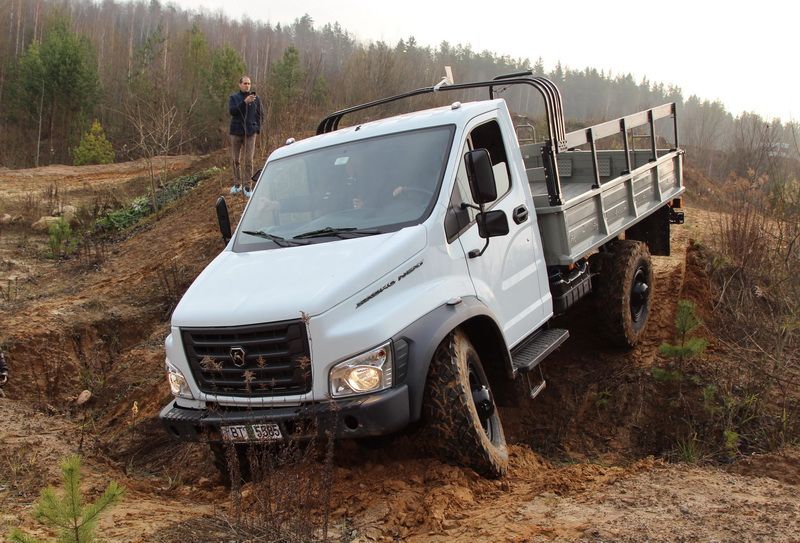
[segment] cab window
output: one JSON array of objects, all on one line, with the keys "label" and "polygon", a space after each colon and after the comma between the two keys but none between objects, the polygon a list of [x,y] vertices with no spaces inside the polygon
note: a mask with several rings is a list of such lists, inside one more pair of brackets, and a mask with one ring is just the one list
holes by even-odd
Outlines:
[{"label": "cab window", "polygon": [[470,135],[473,149],[485,148],[489,153],[492,162],[497,189],[498,199],[502,198],[506,194],[510,188],[510,173],[508,165],[508,161],[500,127],[497,121],[492,120],[473,129]]},{"label": "cab window", "polygon": [[[476,205],[472,198],[465,166],[464,155],[471,149],[485,148],[489,153],[492,163],[497,188],[498,200],[504,196],[510,189],[510,176],[507,157],[499,125],[496,121],[492,120],[473,129],[469,135],[460,153],[459,165],[447,215],[445,219],[445,230],[449,244],[473,222],[478,212],[475,208],[462,206],[463,203]],[[491,203],[487,208],[493,207]]]}]

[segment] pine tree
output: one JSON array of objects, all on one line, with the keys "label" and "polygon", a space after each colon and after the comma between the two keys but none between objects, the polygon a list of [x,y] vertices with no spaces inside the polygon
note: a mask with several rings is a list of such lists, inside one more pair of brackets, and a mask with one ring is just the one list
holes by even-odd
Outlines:
[{"label": "pine tree", "polygon": [[679,365],[682,365],[684,361],[702,354],[707,346],[707,340],[697,337],[690,337],[690,334],[700,326],[702,322],[696,314],[694,304],[690,301],[681,299],[678,303],[675,322],[678,344],[663,343],[659,348],[659,352],[664,356],[671,358],[676,359]]},{"label": "pine tree", "polygon": [[[90,543],[95,541],[94,533],[101,514],[109,507],[117,503],[122,497],[124,490],[114,480],[109,484],[100,498],[93,504],[83,505],[80,487],[80,456],[73,455],[64,460],[61,467],[64,486],[63,497],[59,499],[54,488],[50,487],[42,491],[35,513],[36,518],[46,525],[59,530],[57,543]],[[25,534],[16,528],[10,535],[10,541],[18,543],[40,543],[41,540]]]},{"label": "pine tree", "polygon": [[56,17],[43,37],[41,43],[32,42],[18,68],[15,93],[18,101],[37,121],[37,140],[49,140],[50,147],[61,153],[56,159],[64,159],[79,133],[73,129],[80,124],[76,121],[93,109],[100,90],[96,57],[89,39],[72,31],[70,18]]},{"label": "pine tree", "polygon": [[[42,127],[44,116],[44,104],[47,76],[41,56],[40,44],[35,41],[30,44],[25,53],[19,60],[16,69],[16,87],[12,87],[12,94],[17,102],[17,106],[10,111],[26,112],[35,123],[36,127],[36,147],[34,165],[38,168],[41,148]],[[27,123],[27,119],[15,119],[23,125]]]},{"label": "pine tree", "polygon": [[[214,50],[211,56],[211,67],[208,73],[206,100],[207,105],[205,109],[208,113],[210,119],[217,119],[210,124],[216,124],[218,129],[210,132],[220,135],[227,134],[227,125],[230,120],[227,107],[228,95],[238,90],[237,83],[240,77],[245,76],[246,66],[238,52],[226,44],[223,48]],[[217,143],[223,143],[227,140],[221,140]]]},{"label": "pine tree", "polygon": [[296,105],[295,101],[301,98],[303,93],[303,84],[306,76],[305,71],[300,61],[299,51],[291,45],[285,51],[281,60],[273,64],[269,78],[271,92],[270,97],[274,108],[279,114],[288,110]]},{"label": "pine tree", "polygon": [[238,52],[226,44],[223,48],[215,50],[211,57],[211,69],[208,76],[208,87],[209,97],[219,105],[221,111],[227,111],[227,101],[228,95],[238,89],[237,82],[241,76],[245,75],[245,64]]},{"label": "pine tree", "polygon": [[101,164],[109,164],[114,162],[115,153],[112,144],[107,139],[102,126],[98,120],[94,120],[89,132],[85,133],[79,144],[73,151],[74,165]]}]

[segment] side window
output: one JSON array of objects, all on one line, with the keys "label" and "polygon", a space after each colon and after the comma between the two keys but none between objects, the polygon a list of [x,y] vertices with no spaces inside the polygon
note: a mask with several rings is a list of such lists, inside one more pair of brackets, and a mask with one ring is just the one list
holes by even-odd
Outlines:
[{"label": "side window", "polygon": [[473,208],[462,209],[461,203],[475,204],[472,198],[465,163],[463,157],[471,149],[483,148],[487,149],[491,157],[497,189],[498,200],[510,190],[510,177],[508,165],[508,161],[499,126],[496,121],[491,121],[477,127],[471,132],[460,153],[459,165],[447,215],[445,221],[445,229],[448,242],[452,242],[462,230],[474,221],[478,211]]},{"label": "side window", "polygon": [[[465,202],[474,205],[475,203],[472,198],[464,157],[466,153],[470,150],[469,141],[467,141],[462,149],[460,155],[459,166],[456,177],[455,189],[459,192],[459,207],[461,202]],[[465,214],[468,220],[461,227],[465,226],[475,219],[478,211],[472,208],[465,208]]]},{"label": "side window", "polygon": [[510,174],[506,152],[499,124],[493,120],[477,127],[471,132],[470,137],[472,141],[472,148],[476,149],[481,148],[487,149],[491,157],[497,189],[498,199],[507,193],[510,188]]},{"label": "side window", "polygon": [[473,203],[469,186],[465,163],[463,159],[464,155],[469,151],[469,141],[466,141],[459,155],[459,166],[456,175],[456,179],[453,190],[451,194],[450,203],[445,220],[445,230],[449,242],[453,241],[459,232],[460,232],[474,220],[477,211],[469,208],[462,208],[462,202]]}]

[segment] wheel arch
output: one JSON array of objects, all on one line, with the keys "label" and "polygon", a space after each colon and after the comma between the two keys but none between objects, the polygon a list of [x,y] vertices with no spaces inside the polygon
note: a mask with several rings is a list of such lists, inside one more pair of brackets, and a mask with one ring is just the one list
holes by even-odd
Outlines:
[{"label": "wheel arch", "polygon": [[[510,354],[494,315],[477,297],[463,297],[459,303],[442,305],[422,317],[401,331],[392,338],[394,342],[404,341],[408,346],[408,354],[406,382],[409,388],[410,420],[415,421],[421,417],[423,395],[430,364],[436,349],[449,333],[459,327],[465,331],[480,357],[493,390],[496,382],[504,377],[509,381],[512,375]],[[503,353],[502,359],[497,361],[496,352]]]},{"label": "wheel arch", "polygon": [[[460,328],[464,331],[477,352],[496,401],[501,405],[508,405],[514,402],[515,391],[512,385],[514,374],[510,353],[503,337],[502,332],[495,321],[484,315],[479,315],[469,319],[461,324]],[[498,357],[496,353],[503,353],[503,357]]]}]

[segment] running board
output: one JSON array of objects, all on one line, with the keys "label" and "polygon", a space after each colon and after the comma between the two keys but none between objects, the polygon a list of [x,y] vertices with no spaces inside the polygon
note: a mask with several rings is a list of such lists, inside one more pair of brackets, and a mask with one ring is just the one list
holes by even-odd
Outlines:
[{"label": "running board", "polygon": [[528,373],[537,367],[542,361],[565,341],[569,336],[569,332],[564,329],[546,329],[537,332],[530,336],[511,351],[512,363],[515,374],[520,373]]}]

